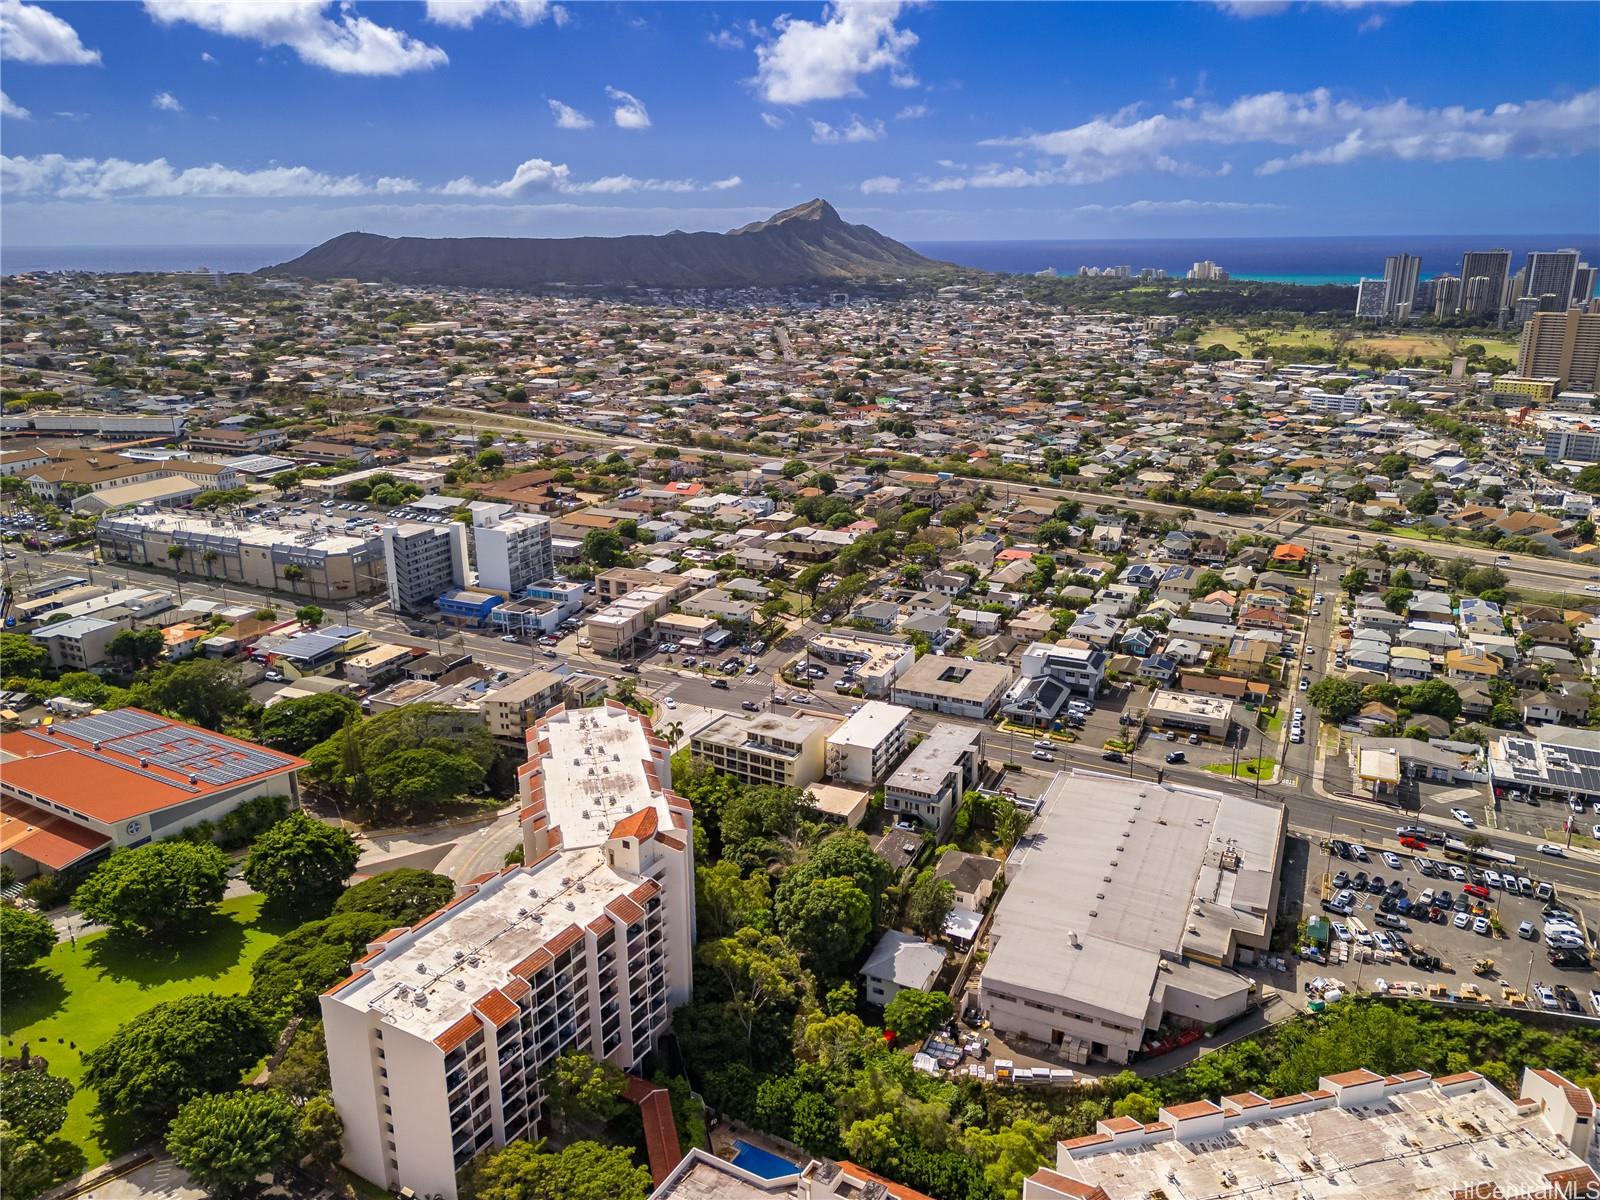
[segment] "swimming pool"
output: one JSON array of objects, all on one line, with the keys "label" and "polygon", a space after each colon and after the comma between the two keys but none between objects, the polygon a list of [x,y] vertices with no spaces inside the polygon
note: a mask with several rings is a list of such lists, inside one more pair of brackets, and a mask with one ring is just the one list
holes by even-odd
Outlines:
[{"label": "swimming pool", "polygon": [[800,1168],[792,1162],[740,1139],[735,1139],[734,1144],[736,1151],[732,1164],[763,1179],[775,1179],[797,1174]]}]

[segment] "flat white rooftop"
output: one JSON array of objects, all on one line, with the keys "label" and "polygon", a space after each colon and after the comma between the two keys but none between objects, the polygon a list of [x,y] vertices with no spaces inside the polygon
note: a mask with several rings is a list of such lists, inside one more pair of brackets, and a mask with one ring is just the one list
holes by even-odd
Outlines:
[{"label": "flat white rooftop", "polygon": [[910,717],[911,709],[872,699],[866,702],[829,736],[828,741],[834,745],[871,749],[879,745]]},{"label": "flat white rooftop", "polygon": [[396,938],[356,981],[335,993],[338,1002],[381,1014],[382,1020],[414,1036],[431,1041],[471,1011],[473,1004],[491,990],[511,982],[512,968],[572,926],[583,927],[600,915],[608,903],[640,886],[607,866],[603,849],[590,847],[552,855],[531,868],[521,868],[483,883],[476,894],[456,903],[444,916]]},{"label": "flat white rooftop", "polygon": [[559,827],[565,848],[603,845],[618,821],[642,809],[654,808],[662,830],[675,827],[663,790],[670,785],[670,776],[657,758],[642,718],[630,710],[608,706],[558,712],[539,722],[529,739],[537,738],[537,762],[544,779],[543,793],[549,825]]},{"label": "flat white rooftop", "polygon": [[274,526],[248,522],[241,524],[230,520],[166,514],[120,514],[113,517],[102,518],[100,528],[142,533],[146,538],[152,534],[180,534],[195,538],[208,538],[270,548],[307,550],[312,549],[331,554],[348,553],[364,548],[374,539],[366,536],[350,536],[340,533],[316,534],[302,527]]}]

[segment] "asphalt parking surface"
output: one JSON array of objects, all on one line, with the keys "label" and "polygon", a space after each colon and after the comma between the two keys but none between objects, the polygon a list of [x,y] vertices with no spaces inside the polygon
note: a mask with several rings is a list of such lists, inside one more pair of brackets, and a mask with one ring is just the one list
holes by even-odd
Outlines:
[{"label": "asphalt parking surface", "polygon": [[[1356,904],[1351,915],[1326,914],[1331,922],[1344,926],[1352,935],[1342,948],[1348,957],[1341,963],[1337,947],[1327,968],[1305,964],[1302,973],[1324,971],[1348,982],[1380,978],[1444,983],[1453,990],[1472,979],[1498,1003],[1501,983],[1523,992],[1531,985],[1566,985],[1576,993],[1586,1015],[1596,1015],[1589,1003],[1589,991],[1600,986],[1600,974],[1591,968],[1559,968],[1550,964],[1542,935],[1544,901],[1490,887],[1488,899],[1477,899],[1474,911],[1498,916],[1503,935],[1474,933],[1472,927],[1458,928],[1454,906],[1442,922],[1401,915],[1403,926],[1393,930],[1378,923],[1381,895],[1368,891],[1355,891]],[[1385,861],[1381,852],[1368,845],[1368,862],[1347,861],[1326,852],[1315,852],[1306,885],[1305,912],[1309,915],[1321,912],[1323,881],[1340,871],[1380,876],[1386,884],[1399,879],[1413,903],[1429,889],[1461,895],[1464,881],[1423,876],[1410,855],[1393,850],[1402,865],[1398,871]],[[1452,969],[1431,972],[1412,966],[1401,956],[1383,952],[1378,936],[1399,934],[1411,952],[1435,955]],[[1559,894],[1555,898],[1572,912],[1593,946],[1595,934],[1592,912]],[[1495,973],[1475,977],[1474,965],[1482,958],[1493,959]],[[1512,870],[1538,881],[1537,866],[1520,861]],[[1536,936],[1526,940],[1517,934],[1523,921],[1531,922]],[[1434,847],[1421,856],[1437,864],[1446,862]],[[1342,889],[1330,885],[1330,895]]]}]

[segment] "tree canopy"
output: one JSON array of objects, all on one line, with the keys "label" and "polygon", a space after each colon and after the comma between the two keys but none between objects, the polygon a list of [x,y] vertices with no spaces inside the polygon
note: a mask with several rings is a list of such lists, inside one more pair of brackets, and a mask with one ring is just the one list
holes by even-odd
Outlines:
[{"label": "tree canopy", "polygon": [[186,926],[213,912],[225,893],[228,864],[226,856],[215,845],[173,840],[131,848],[120,848],[92,871],[73,895],[73,904],[90,920],[125,933],[159,934],[170,927]]},{"label": "tree canopy", "polygon": [[141,700],[164,713],[209,729],[221,730],[245,712],[253,702],[235,667],[199,658],[164,668],[140,686]]},{"label": "tree canopy", "polygon": [[349,718],[359,718],[361,709],[354,699],[335,693],[321,693],[280,701],[265,709],[259,727],[261,741],[266,745],[294,754],[301,754],[340,731]]},{"label": "tree canopy", "polygon": [[202,994],[160,1003],[118,1028],[107,1041],[84,1056],[84,1083],[99,1094],[102,1111],[119,1115],[145,1130],[154,1132],[174,1116],[182,1105],[195,1097],[236,1087],[244,1070],[253,1065],[271,1048],[268,1034],[251,1003],[243,997]]},{"label": "tree canopy", "polygon": [[394,926],[383,914],[371,912],[347,912],[302,924],[261,955],[252,966],[251,1000],[263,1014],[285,1018],[297,1011],[312,1010],[320,993],[349,974],[350,964],[361,955],[372,940]]},{"label": "tree canopy", "polygon": [[253,1184],[257,1176],[271,1170],[291,1157],[296,1124],[296,1112],[279,1093],[269,1090],[239,1090],[216,1095],[201,1095],[182,1105],[167,1132],[166,1148],[194,1181],[222,1200],[238,1195]]},{"label": "tree canopy", "polygon": [[0,985],[7,988],[27,978],[26,970],[50,952],[58,939],[58,934],[50,921],[38,912],[19,908],[9,903],[0,903]]},{"label": "tree canopy", "polygon": [[381,915],[395,925],[410,925],[447,904],[455,895],[455,885],[448,877],[416,868],[397,868],[370,877],[345,890],[334,904],[333,913],[373,913]]},{"label": "tree canopy", "polygon": [[341,892],[361,853],[351,835],[298,810],[262,833],[253,844],[241,874],[251,888],[266,895],[270,904],[280,909],[304,913],[325,912]]},{"label": "tree canopy", "polygon": [[465,1170],[462,1185],[462,1200],[645,1200],[652,1188],[649,1170],[634,1163],[630,1150],[582,1140],[553,1153],[545,1151],[543,1142],[517,1141],[479,1156]]}]

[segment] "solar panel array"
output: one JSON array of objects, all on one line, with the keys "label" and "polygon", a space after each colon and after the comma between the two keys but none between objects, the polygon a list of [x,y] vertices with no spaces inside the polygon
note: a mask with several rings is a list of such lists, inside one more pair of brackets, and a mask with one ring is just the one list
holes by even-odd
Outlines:
[{"label": "solar panel array", "polygon": [[211,785],[226,786],[287,765],[283,756],[263,749],[230,741],[204,730],[183,726],[138,711],[120,710],[64,723],[61,728],[72,736],[98,744],[96,748],[124,754]]},{"label": "solar panel array", "polygon": [[1532,739],[1509,737],[1504,739],[1504,754],[1501,760],[1508,767],[1515,782],[1530,787],[1544,787],[1600,794],[1600,751],[1577,746],[1546,744],[1542,746]]}]

